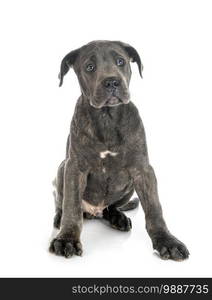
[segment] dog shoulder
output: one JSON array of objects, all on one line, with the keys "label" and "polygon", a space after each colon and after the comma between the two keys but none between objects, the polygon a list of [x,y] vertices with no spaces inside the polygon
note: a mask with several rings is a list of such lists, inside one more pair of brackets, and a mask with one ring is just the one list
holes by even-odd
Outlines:
[{"label": "dog shoulder", "polygon": [[89,125],[89,120],[90,120],[87,107],[86,108],[86,104],[84,100],[81,95],[76,104],[74,112],[71,123],[71,131],[72,135],[73,133],[78,135],[79,133],[87,129]]},{"label": "dog shoulder", "polygon": [[143,123],[139,113],[139,111],[138,109],[132,101],[127,105],[126,112],[126,117],[125,115],[127,126],[132,132],[132,133],[137,131],[138,130],[142,128],[143,130]]}]

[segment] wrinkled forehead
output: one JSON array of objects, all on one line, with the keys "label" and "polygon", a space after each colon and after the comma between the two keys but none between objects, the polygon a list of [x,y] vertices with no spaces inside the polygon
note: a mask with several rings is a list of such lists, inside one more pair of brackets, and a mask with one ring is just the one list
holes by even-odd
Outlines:
[{"label": "wrinkled forehead", "polygon": [[80,55],[80,60],[82,63],[88,61],[88,60],[92,60],[100,62],[109,62],[109,61],[121,56],[122,57],[123,57],[127,60],[129,60],[127,55],[123,48],[122,47],[112,42],[106,42],[102,41],[100,42],[95,42],[88,44],[81,48]]}]

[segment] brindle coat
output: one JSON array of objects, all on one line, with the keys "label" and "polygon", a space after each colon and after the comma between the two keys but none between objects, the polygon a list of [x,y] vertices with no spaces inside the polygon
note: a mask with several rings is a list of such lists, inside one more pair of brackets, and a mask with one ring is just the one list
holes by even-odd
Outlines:
[{"label": "brindle coat", "polygon": [[80,240],[80,235],[82,228],[83,216],[101,215],[116,229],[127,231],[131,229],[131,221],[122,211],[135,207],[137,203],[136,199],[129,201],[135,189],[145,213],[146,227],[153,244],[153,248],[157,250],[162,258],[167,259],[181,260],[188,257],[189,253],[184,244],[170,234],[163,218],[162,211],[158,196],[156,179],[154,171],[149,162],[144,129],[138,110],[130,100],[129,85],[131,74],[130,61],[137,63],[141,76],[143,67],[137,51],[130,45],[115,41],[95,41],[67,54],[62,61],[59,77],[61,86],[63,82],[63,77],[72,66],[78,78],[82,94],[77,102],[67,143],[66,159],[59,166],[56,183],[57,190],[56,205],[56,215],[53,223],[60,230],[56,238],[51,242],[50,251],[66,257],[82,254],[82,246]]}]

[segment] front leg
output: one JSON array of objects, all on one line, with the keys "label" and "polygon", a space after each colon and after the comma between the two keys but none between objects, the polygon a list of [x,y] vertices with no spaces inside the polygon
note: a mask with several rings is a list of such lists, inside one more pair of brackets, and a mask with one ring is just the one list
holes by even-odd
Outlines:
[{"label": "front leg", "polygon": [[149,235],[151,239],[153,244],[153,248],[159,252],[161,258],[165,259],[182,260],[188,258],[189,253],[185,245],[177,239],[172,235],[170,233],[163,218],[162,209],[159,200],[157,188],[157,183],[153,168],[149,165],[143,167],[138,167],[131,170],[131,175],[133,176],[135,189],[140,199],[143,208],[145,213],[146,224],[146,228]]},{"label": "front leg", "polygon": [[86,185],[87,173],[81,173],[77,165],[77,161],[73,159],[68,158],[65,164],[64,173],[64,178],[63,205],[62,210],[63,212],[61,222],[61,228],[59,233],[53,241],[51,242],[49,250],[57,255],[68,257],[72,256],[73,254],[80,255],[82,254],[82,246],[80,240],[80,235],[82,227],[83,217],[82,207],[81,203],[82,195]]}]

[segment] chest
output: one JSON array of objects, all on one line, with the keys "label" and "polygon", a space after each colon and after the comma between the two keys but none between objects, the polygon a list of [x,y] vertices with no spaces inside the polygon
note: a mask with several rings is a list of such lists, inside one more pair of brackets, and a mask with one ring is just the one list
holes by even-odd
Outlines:
[{"label": "chest", "polygon": [[107,116],[107,118],[101,120],[101,122],[95,123],[93,128],[94,134],[97,140],[105,145],[106,148],[105,151],[102,151],[102,158],[104,158],[107,156],[115,156],[116,151],[110,150],[117,147],[123,144],[124,142],[125,134],[124,129],[121,125],[120,123],[113,121],[115,120],[110,120]]},{"label": "chest", "polygon": [[99,152],[100,163],[100,167],[102,172],[105,173],[116,168],[116,169],[122,167],[123,161],[123,153],[120,148],[118,151],[114,152],[115,151],[106,150]]}]

